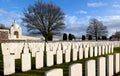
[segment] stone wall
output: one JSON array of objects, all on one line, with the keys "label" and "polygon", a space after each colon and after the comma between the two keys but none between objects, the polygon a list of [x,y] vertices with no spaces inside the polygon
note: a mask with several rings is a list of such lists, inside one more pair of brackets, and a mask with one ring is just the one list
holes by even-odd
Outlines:
[{"label": "stone wall", "polygon": [[0,40],[2,40],[5,39],[3,40],[9,39],[9,30],[6,30],[0,29]]}]

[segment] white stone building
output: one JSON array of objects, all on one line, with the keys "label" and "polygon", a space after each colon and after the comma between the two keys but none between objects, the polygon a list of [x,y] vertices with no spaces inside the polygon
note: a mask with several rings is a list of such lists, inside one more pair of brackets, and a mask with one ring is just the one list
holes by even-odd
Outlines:
[{"label": "white stone building", "polygon": [[[15,39],[20,40],[24,40],[28,39],[32,40],[30,39],[36,40],[36,39],[40,40],[41,38],[44,39],[41,37],[36,37],[24,35],[22,34],[22,30],[20,26],[14,21],[11,27],[6,29],[0,29],[0,35],[1,33],[0,39],[4,39],[2,40],[9,39],[13,39],[17,40]],[[4,36],[6,37],[3,37]]]},{"label": "white stone building", "polygon": [[16,23],[14,20],[14,24],[13,22],[11,29],[10,27],[9,33],[10,37],[9,35],[10,39],[22,39],[22,31],[21,27],[17,24]]}]

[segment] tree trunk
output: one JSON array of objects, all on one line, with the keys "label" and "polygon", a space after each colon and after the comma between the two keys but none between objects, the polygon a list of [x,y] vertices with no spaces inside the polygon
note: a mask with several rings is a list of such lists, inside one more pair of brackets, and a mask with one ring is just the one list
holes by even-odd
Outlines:
[{"label": "tree trunk", "polygon": [[45,42],[48,42],[48,36],[45,36]]},{"label": "tree trunk", "polygon": [[98,41],[98,38],[97,33],[95,37],[96,41]]}]

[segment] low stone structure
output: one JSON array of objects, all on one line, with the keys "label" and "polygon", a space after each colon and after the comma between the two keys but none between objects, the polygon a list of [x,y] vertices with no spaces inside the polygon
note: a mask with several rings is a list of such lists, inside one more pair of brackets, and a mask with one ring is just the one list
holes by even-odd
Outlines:
[{"label": "low stone structure", "polygon": [[29,40],[33,39],[32,40],[40,39],[41,41],[41,37],[35,37],[24,35],[22,34],[22,30],[20,26],[14,21],[10,28],[8,28],[0,29],[0,40],[9,40],[7,39],[12,40],[10,39],[15,40],[22,40],[31,39]]},{"label": "low stone structure", "polygon": [[9,39],[9,30],[5,29],[0,29],[0,40],[5,39]]}]

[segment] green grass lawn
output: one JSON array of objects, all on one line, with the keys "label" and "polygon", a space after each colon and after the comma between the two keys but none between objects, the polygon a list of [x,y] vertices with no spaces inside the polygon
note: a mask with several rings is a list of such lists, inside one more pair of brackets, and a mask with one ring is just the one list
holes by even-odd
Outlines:
[{"label": "green grass lawn", "polygon": [[[38,70],[35,69],[35,58],[32,58],[32,70],[26,72],[22,72],[21,69],[21,60],[20,59],[16,60],[15,61],[16,69],[16,73],[11,75],[12,76],[44,76],[44,73],[49,70],[56,68],[62,68],[64,72],[64,76],[68,76],[69,71],[68,73],[69,64],[70,65],[76,63],[82,63],[83,67],[83,76],[84,76],[85,69],[84,64],[85,66],[85,62],[86,60],[95,59],[95,61],[98,57],[102,57],[100,56],[96,57],[94,57],[80,60],[76,61],[74,61],[67,63],[62,63],[64,64],[57,65],[50,67],[45,67]],[[3,75],[3,59],[2,61],[3,57],[0,49],[0,76]],[[120,53],[120,47],[116,47],[118,48],[114,48],[114,53]],[[101,55],[105,57],[107,56],[105,55]],[[116,76],[118,76],[117,74]]]}]

